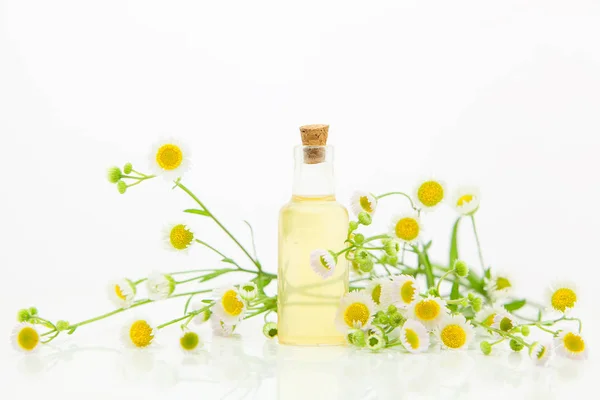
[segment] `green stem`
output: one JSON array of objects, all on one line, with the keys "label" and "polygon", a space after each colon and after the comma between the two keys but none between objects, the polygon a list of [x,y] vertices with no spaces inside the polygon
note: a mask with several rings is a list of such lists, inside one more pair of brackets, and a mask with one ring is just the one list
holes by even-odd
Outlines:
[{"label": "green stem", "polygon": [[410,202],[412,208],[416,210],[416,208],[411,197],[405,193],[401,192],[389,192],[375,197],[378,199],[379,199],[383,198],[387,196],[394,195],[400,195],[406,197]]},{"label": "green stem", "polygon": [[441,284],[446,277],[451,274],[454,273],[454,269],[452,269],[446,272],[440,277],[436,287],[436,291],[439,295],[440,292],[439,292]]},{"label": "green stem", "polygon": [[188,318],[190,319],[204,311],[210,307],[210,305],[209,305],[197,310],[193,311],[189,313],[188,313],[182,317],[177,318],[157,326],[156,329],[159,330],[178,322]]},{"label": "green stem", "polygon": [[483,258],[481,246],[479,237],[477,229],[474,215],[471,215],[472,224],[477,246],[479,258],[481,265],[483,271],[485,271],[485,264]]},{"label": "green stem", "polygon": [[413,250],[418,254],[420,260],[424,267],[424,271],[426,276],[427,288],[429,289],[435,285],[435,281],[433,273],[431,264],[428,258],[426,250],[422,252],[416,246],[412,246]]},{"label": "green stem", "polygon": [[148,278],[143,278],[138,280],[134,282],[133,282],[135,286],[136,286],[141,283],[145,282],[147,279]]},{"label": "green stem", "polygon": [[504,337],[507,337],[512,339],[516,341],[529,348],[533,345],[529,344],[519,337],[498,329],[489,326],[477,321],[473,320],[471,322],[476,325],[488,330],[489,331],[494,332]]},{"label": "green stem", "polygon": [[222,230],[227,234],[246,255],[253,263],[259,271],[262,271],[262,267],[260,263],[252,257],[248,251],[245,248],[230,232],[208,209],[187,187],[180,183],[181,182],[175,181],[176,185],[189,195],[189,196],[201,206],[203,210],[207,212],[209,215]]},{"label": "green stem", "polygon": [[337,253],[335,253],[337,257],[338,256],[339,256],[351,250],[357,246],[353,245],[351,246],[350,246],[344,249]]}]

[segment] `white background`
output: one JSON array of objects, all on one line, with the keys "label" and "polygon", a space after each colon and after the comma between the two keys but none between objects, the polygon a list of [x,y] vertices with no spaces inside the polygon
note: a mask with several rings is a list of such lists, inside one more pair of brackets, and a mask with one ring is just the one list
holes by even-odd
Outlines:
[{"label": "white background", "polygon": [[[480,185],[484,200],[477,216],[486,262],[512,275],[520,292],[541,301],[546,284],[559,277],[574,280],[583,294],[581,315],[591,351],[586,364],[560,363],[545,371],[531,367],[526,359],[502,354],[488,359],[474,353],[409,358],[401,355],[357,355],[338,349],[296,351],[262,341],[259,323],[242,327],[243,341],[212,341],[208,327],[202,329],[208,348],[198,359],[183,359],[174,347],[175,327],[153,354],[122,353],[118,343],[119,327],[131,316],[123,315],[82,329],[34,357],[17,356],[8,345],[0,345],[0,392],[28,398],[51,394],[68,398],[142,398],[191,395],[209,398],[297,398],[311,390],[314,398],[464,398],[485,394],[491,398],[563,398],[564,394],[584,396],[594,372],[598,326],[598,230],[600,99],[600,5],[597,1],[344,2],[340,4],[322,2],[76,1],[1,1],[0,6],[0,164],[3,180],[0,190],[0,264],[4,281],[0,291],[0,331],[8,338],[17,309],[35,304],[47,318],[77,321],[111,309],[105,294],[106,281],[123,276],[138,278],[155,269],[166,271],[217,265],[218,259],[198,247],[186,258],[162,250],[161,228],[170,221],[187,221],[200,237],[243,260],[222,234],[204,220],[180,212],[194,204],[164,181],[149,181],[121,196],[105,179],[105,167],[129,161],[145,172],[150,145],[161,137],[179,137],[193,152],[193,169],[183,181],[248,244],[244,218],[254,223],[261,260],[271,272],[276,270],[277,210],[291,195],[292,147],[299,142],[299,124],[330,123],[330,144],[335,145],[339,199],[345,203],[354,189],[374,191],[411,190],[419,178],[435,175],[454,187],[462,183]],[[454,213],[448,207],[425,217],[426,237],[434,240],[433,257],[445,262]],[[400,198],[383,201],[373,231],[384,229],[393,214],[408,208]],[[143,311],[159,322],[179,313],[181,305],[174,300]],[[468,223],[461,231],[463,257],[477,265]]]}]

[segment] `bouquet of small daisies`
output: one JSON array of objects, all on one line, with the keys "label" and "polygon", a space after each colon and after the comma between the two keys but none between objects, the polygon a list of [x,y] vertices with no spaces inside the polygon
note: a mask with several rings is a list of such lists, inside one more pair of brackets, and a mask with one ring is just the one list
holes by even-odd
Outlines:
[{"label": "bouquet of small daisies", "polygon": [[[579,297],[575,285],[568,283],[557,283],[548,288],[547,304],[539,304],[515,295],[512,282],[507,275],[494,271],[484,263],[475,217],[480,205],[480,194],[475,187],[458,188],[451,197],[444,183],[433,178],[419,183],[413,193],[393,192],[376,195],[366,192],[356,192],[351,200],[351,207],[357,218],[349,223],[345,249],[315,249],[310,258],[310,266],[324,278],[335,269],[340,257],[345,257],[351,264],[350,292],[341,299],[335,323],[351,347],[373,351],[396,348],[407,353],[419,353],[438,348],[453,350],[467,349],[479,337],[479,347],[486,356],[505,342],[515,352],[526,350],[537,365],[546,365],[555,352],[577,359],[585,358],[587,351],[582,332],[581,320],[571,315]],[[215,335],[230,336],[245,319],[262,315],[264,320],[263,333],[269,340],[277,336],[277,325],[272,320],[277,314],[277,298],[264,290],[277,276],[264,270],[256,254],[253,228],[248,224],[252,248],[244,246],[182,181],[182,177],[189,168],[190,153],[179,141],[169,140],[155,144],[150,155],[151,172],[145,173],[135,170],[131,163],[108,169],[107,178],[121,194],[146,181],[162,176],[193,201],[194,207],[183,211],[192,217],[205,218],[218,226],[239,248],[247,259],[244,263],[235,260],[200,238],[184,223],[171,224],[165,232],[165,244],[174,251],[185,252],[192,246],[203,246],[220,257],[224,267],[166,272],[155,271],[139,279],[122,278],[108,284],[108,295],[116,308],[104,314],[75,323],[44,318],[35,307],[18,310],[18,323],[12,334],[13,346],[20,351],[31,352],[62,334],[72,335],[81,327],[123,312],[159,301],[181,299],[183,307],[181,315],[156,325],[147,319],[135,318],[121,331],[124,343],[135,348],[147,348],[153,345],[159,331],[178,324],[181,330],[178,344],[184,351],[193,352],[201,348],[203,343],[195,327],[209,321]],[[433,242],[424,242],[421,237],[422,227],[421,214],[434,211],[443,203],[450,204],[459,214],[450,234],[450,252],[447,264],[433,262],[428,254]],[[367,237],[359,230],[372,224],[378,202],[391,196],[400,196],[406,200],[406,212],[391,219],[389,231]],[[479,274],[460,258],[458,248],[459,225],[469,223],[473,230],[479,255]],[[207,283],[227,274],[245,275],[238,285],[206,287]]]}]

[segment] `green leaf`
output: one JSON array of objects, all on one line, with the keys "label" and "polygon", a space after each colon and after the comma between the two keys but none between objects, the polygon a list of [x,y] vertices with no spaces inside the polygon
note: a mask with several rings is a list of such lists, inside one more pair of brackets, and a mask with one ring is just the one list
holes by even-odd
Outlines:
[{"label": "green leaf", "polygon": [[453,300],[460,298],[459,286],[458,277],[453,283],[450,295],[450,299]]},{"label": "green leaf", "polygon": [[205,282],[207,281],[215,278],[226,273],[233,271],[232,269],[221,269],[208,274],[204,275],[197,280],[200,282]]},{"label": "green leaf", "polygon": [[515,311],[521,308],[526,304],[526,300],[524,299],[520,299],[522,300],[516,300],[506,304],[504,304],[504,308],[508,311],[510,312]]},{"label": "green leaf", "polygon": [[221,261],[225,263],[234,264],[232,265],[237,265],[233,259],[229,258],[223,258]]},{"label": "green leaf", "polygon": [[210,213],[207,212],[203,210],[195,209],[188,209],[184,210],[184,212],[206,216],[210,216]]},{"label": "green leaf", "polygon": [[72,335],[75,331],[77,328],[75,327],[71,329],[67,332],[68,335]]},{"label": "green leaf", "polygon": [[450,244],[449,265],[450,268],[452,268],[455,262],[459,257],[458,250],[458,241],[457,237],[459,224],[461,220],[461,216],[456,221],[453,226]]},{"label": "green leaf", "polygon": [[273,279],[269,276],[264,275],[260,275],[251,280],[254,282],[255,282],[259,289],[259,290],[263,291],[261,290],[268,285],[272,280]]}]

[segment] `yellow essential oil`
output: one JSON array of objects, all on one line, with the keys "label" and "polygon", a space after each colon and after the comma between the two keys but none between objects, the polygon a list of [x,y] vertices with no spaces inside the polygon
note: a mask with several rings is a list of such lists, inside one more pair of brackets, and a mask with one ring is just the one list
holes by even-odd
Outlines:
[{"label": "yellow essential oil", "polygon": [[[336,201],[334,194],[332,151],[331,146],[305,146],[296,147],[296,163],[293,195],[291,201],[281,208],[279,222],[278,310],[278,341],[283,344],[306,345],[331,345],[344,344],[345,337],[336,329],[335,320],[340,298],[348,291],[348,262],[343,255],[339,256],[332,275],[324,279],[310,266],[310,254],[317,249],[339,251],[344,248],[348,230],[348,214],[346,209]],[[312,125],[308,128],[327,129],[322,125]]]}]

